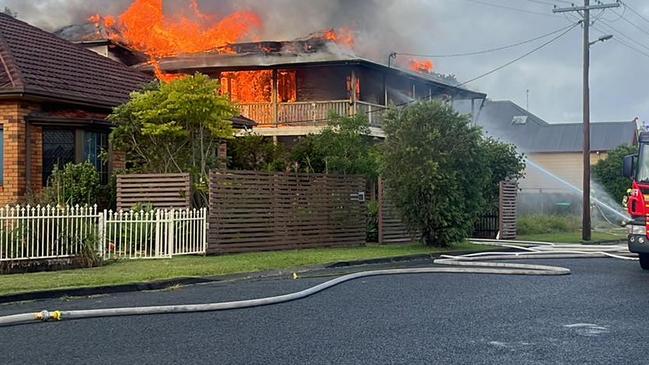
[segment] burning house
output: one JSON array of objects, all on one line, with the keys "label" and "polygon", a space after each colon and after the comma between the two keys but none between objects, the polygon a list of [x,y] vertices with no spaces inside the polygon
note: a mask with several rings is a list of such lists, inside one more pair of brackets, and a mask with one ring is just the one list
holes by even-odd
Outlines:
[{"label": "burning house", "polygon": [[[314,33],[302,38],[289,41],[259,41],[255,31],[263,26],[261,18],[252,11],[236,11],[224,17],[201,13],[197,2],[189,2],[191,6],[183,9],[186,13],[166,14],[162,0],[134,0],[126,11],[117,17],[97,15],[89,18],[95,29],[88,25],[64,28],[59,35],[108,57],[120,60],[134,69],[155,75],[162,80],[169,80],[180,75],[200,72],[220,80],[222,93],[238,105],[242,115],[256,122],[255,133],[281,138],[317,132],[325,124],[331,112],[346,116],[366,114],[373,127],[372,132],[375,136],[382,136],[381,124],[384,111],[392,105],[400,105],[418,99],[439,98],[452,102],[465,112],[473,112],[475,118],[486,95],[450,84],[434,75],[432,62],[425,60],[410,60],[396,67],[390,67],[357,55],[355,34],[351,29],[343,27]],[[134,62],[143,57],[148,59],[144,62]]]},{"label": "burning house", "polygon": [[[256,134],[280,137],[302,135],[316,131],[324,125],[332,112],[346,116],[362,114],[367,116],[373,128],[373,135],[382,136],[381,125],[383,113],[390,105],[400,105],[418,99],[441,98],[457,104],[463,103],[475,112],[487,95],[450,85],[437,79],[433,74],[388,67],[382,64],[347,53],[321,33],[302,40],[275,42],[238,43],[228,46],[229,52],[208,52],[162,58],[156,64],[171,77],[177,74],[190,74],[200,72],[220,80],[223,94],[236,103],[243,115],[257,122]],[[134,66],[137,70],[152,73],[156,70],[150,62]]]}]

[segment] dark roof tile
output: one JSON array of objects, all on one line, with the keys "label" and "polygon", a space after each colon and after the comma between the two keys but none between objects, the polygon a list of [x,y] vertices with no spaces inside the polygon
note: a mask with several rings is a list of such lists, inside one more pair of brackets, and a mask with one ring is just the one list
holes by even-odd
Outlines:
[{"label": "dark roof tile", "polygon": [[151,80],[150,76],[131,69],[124,65],[109,59],[7,15],[0,13],[0,93],[17,92],[61,99],[68,101],[107,107],[112,107],[120,104],[127,100],[130,92],[138,89]]}]

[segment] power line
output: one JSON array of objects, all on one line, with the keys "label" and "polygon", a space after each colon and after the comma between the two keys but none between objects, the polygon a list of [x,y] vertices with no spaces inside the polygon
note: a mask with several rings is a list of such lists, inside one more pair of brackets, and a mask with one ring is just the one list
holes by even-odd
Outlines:
[{"label": "power line", "polygon": [[[649,35],[649,32],[643,28],[632,22],[625,17],[622,16],[621,19],[622,20],[639,30],[647,35]],[[613,11],[614,13],[619,15],[617,12]]]},{"label": "power line", "polygon": [[399,55],[416,57],[429,58],[447,58],[456,57],[477,55],[495,52],[507,49],[512,48],[539,40],[555,34],[565,30],[573,26],[574,25],[570,25],[558,29],[549,33],[538,36],[531,39],[500,47],[494,48],[478,51],[461,53],[451,54],[441,54],[437,55],[431,54],[422,54],[402,53],[398,52],[395,54]]},{"label": "power line", "polygon": [[[615,28],[607,24],[601,23],[609,29],[611,29],[618,33],[615,33],[616,37],[613,38],[613,40],[628,48],[637,52],[645,56],[649,57],[649,53],[646,52],[649,51],[649,47],[637,41],[622,33]],[[608,33],[601,29],[597,25],[592,27],[602,34]],[[648,51],[644,51],[630,44],[629,42],[632,42],[647,50]],[[625,38],[626,40],[621,39]]]},{"label": "power line", "polygon": [[[627,39],[627,41],[635,44],[639,46],[648,50],[649,50],[649,47],[643,43],[640,42],[631,37],[619,30],[613,26],[604,21],[600,21],[600,24],[608,29],[613,32],[617,34],[617,35]],[[596,29],[602,31],[596,27],[593,27]]]},{"label": "power line", "polygon": [[549,17],[555,17],[551,15],[546,13],[545,13],[528,10],[504,5],[496,4],[480,0],[463,0],[466,1],[471,2],[488,6],[504,9],[530,14]]},{"label": "power line", "polygon": [[580,24],[583,22],[579,21],[580,22],[575,23],[566,30],[557,36],[544,43],[539,46],[512,60],[496,68],[478,76],[474,78],[459,84],[458,87],[460,87],[492,74],[520,60],[538,51],[552,43],[565,35]]},{"label": "power line", "polygon": [[624,2],[620,1],[626,10],[628,9],[630,11],[642,19],[649,23],[649,19],[634,9]]}]

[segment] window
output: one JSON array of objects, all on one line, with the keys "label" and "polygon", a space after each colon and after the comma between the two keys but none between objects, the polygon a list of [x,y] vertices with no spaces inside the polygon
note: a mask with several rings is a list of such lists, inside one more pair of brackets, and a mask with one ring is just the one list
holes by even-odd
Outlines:
[{"label": "window", "polygon": [[43,129],[43,184],[47,186],[47,182],[53,171],[55,166],[62,168],[65,164],[75,162],[75,135],[74,130],[68,129]]},{"label": "window", "polygon": [[3,185],[4,179],[4,136],[3,129],[0,128],[0,186]]},{"label": "window", "polygon": [[108,146],[108,137],[107,133],[87,131],[84,134],[84,145],[83,154],[84,160],[93,164],[99,173],[102,185],[108,183],[108,165],[102,156],[107,152]]}]

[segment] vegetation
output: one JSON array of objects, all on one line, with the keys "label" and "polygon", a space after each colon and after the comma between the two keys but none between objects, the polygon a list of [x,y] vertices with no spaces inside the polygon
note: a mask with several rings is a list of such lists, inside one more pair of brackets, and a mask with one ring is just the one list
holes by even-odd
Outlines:
[{"label": "vegetation", "polygon": [[517,180],[523,177],[523,172],[525,168],[524,155],[518,153],[515,146],[511,144],[504,143],[491,137],[487,137],[481,140],[481,149],[487,161],[488,170],[490,171],[490,180],[485,190],[486,209],[491,209],[498,206],[499,196],[499,186],[500,182],[508,180]]},{"label": "vegetation", "polygon": [[94,165],[88,162],[78,164],[68,163],[61,169],[56,165],[49,179],[48,184],[43,193],[43,198],[46,203],[53,203],[57,205],[68,205],[72,206],[77,205],[93,205],[98,203],[98,198],[101,187],[100,184],[100,177]]},{"label": "vegetation", "polygon": [[120,261],[100,267],[85,269],[0,276],[0,295],[57,289],[66,289],[146,282],[185,277],[202,277],[283,269],[297,269],[305,266],[326,264],[341,261],[382,258],[420,254],[432,254],[452,251],[487,250],[490,246],[480,246],[467,243],[462,243],[446,249],[431,248],[420,245],[389,245],[343,248],[314,249],[276,252],[251,253],[223,256],[199,257],[179,257],[167,260],[128,260]]},{"label": "vegetation", "polygon": [[383,147],[383,175],[392,198],[409,228],[414,232],[420,232],[425,244],[445,246],[462,240],[468,236],[478,215],[483,212],[493,198],[497,182],[504,178],[520,176],[524,164],[514,148],[491,139],[484,139],[480,129],[472,125],[467,117],[456,112],[450,106],[438,101],[416,103],[402,110],[389,113],[385,122],[386,141]]},{"label": "vegetation", "polygon": [[632,183],[631,179],[627,178],[622,175],[623,164],[623,160],[626,155],[638,154],[638,146],[623,145],[609,152],[607,158],[599,161],[593,167],[593,176],[596,181],[601,184],[605,191],[613,197],[617,202],[621,202],[626,194],[626,190],[630,188]]},{"label": "vegetation", "polygon": [[218,146],[222,141],[234,137],[230,119],[237,113],[230,101],[218,93],[219,83],[205,75],[196,74],[167,83],[155,83],[148,86],[145,90],[133,93],[127,103],[116,108],[110,118],[117,126],[111,134],[111,140],[115,147],[127,152],[127,164],[131,169],[142,172],[168,173],[173,172],[192,172],[195,190],[206,193],[199,196],[205,201],[196,202],[203,205],[206,201],[208,171],[218,165],[217,154]]},{"label": "vegetation", "polygon": [[[580,231],[574,231],[572,232],[562,232],[554,233],[532,234],[520,235],[516,238],[519,240],[558,243],[583,243],[582,236]],[[589,243],[597,242],[616,241],[626,241],[626,233],[622,232],[605,232],[593,231]]]},{"label": "vegetation", "polygon": [[287,165],[285,149],[279,144],[275,144],[268,138],[250,133],[243,136],[238,137],[228,143],[228,155],[229,160],[228,167],[234,170],[273,171],[283,171]]},{"label": "vegetation", "polygon": [[517,230],[519,235],[542,234],[564,232],[577,232],[581,227],[581,223],[580,218],[576,216],[552,215],[533,214],[520,217],[517,222]]},{"label": "vegetation", "polygon": [[373,144],[370,136],[369,121],[363,114],[351,117],[343,117],[336,115],[332,115],[328,125],[321,133],[308,136],[299,142],[292,153],[292,160],[296,162],[300,169],[307,172],[315,172],[347,174],[360,174],[372,178],[377,178],[379,169],[379,156],[377,148]]}]

